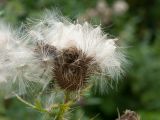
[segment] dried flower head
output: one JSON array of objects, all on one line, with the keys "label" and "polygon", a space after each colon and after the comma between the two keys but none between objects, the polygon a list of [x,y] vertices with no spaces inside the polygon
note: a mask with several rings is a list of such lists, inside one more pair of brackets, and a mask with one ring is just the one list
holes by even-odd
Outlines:
[{"label": "dried flower head", "polygon": [[[116,79],[124,73],[123,68],[126,61],[125,56],[121,52],[119,48],[116,44],[117,39],[110,39],[107,35],[103,33],[100,26],[94,27],[90,24],[86,22],[82,24],[76,23],[72,23],[65,19],[65,18],[52,13],[48,12],[38,23],[29,28],[29,32],[32,39],[37,43],[42,45],[35,46],[40,48],[35,51],[41,54],[41,58],[39,58],[44,65],[45,60],[46,67],[51,72],[47,75],[53,76],[52,77],[51,83],[60,88],[64,90],[71,91],[77,91],[83,88],[88,85],[95,84],[95,82],[99,86],[101,91],[105,91],[106,88],[105,83],[108,83],[106,77],[106,76],[111,79]],[[91,76],[95,76],[94,79],[96,80],[91,80]]]},{"label": "dried flower head", "polygon": [[140,116],[135,112],[130,110],[126,110],[123,115],[119,116],[119,118],[115,120],[140,120]]},{"label": "dried flower head", "polygon": [[[0,62],[0,72],[2,79],[8,83],[7,85],[10,85],[12,93],[13,84],[17,84],[13,87],[18,89],[21,94],[27,93],[28,91],[32,91],[36,88],[41,88],[39,92],[43,91],[48,88],[55,91],[60,90],[70,92],[80,91],[88,86],[93,85],[98,85],[98,87],[102,92],[106,90],[106,86],[109,79],[116,79],[123,74],[124,63],[126,63],[125,56],[121,52],[119,48],[116,44],[117,39],[110,39],[107,35],[103,33],[100,26],[95,27],[90,24],[86,22],[82,24],[78,23],[72,23],[68,20],[56,14],[51,12],[47,12],[47,14],[41,18],[43,19],[31,23],[33,24],[28,27],[25,37],[19,37],[20,35],[14,34],[10,32],[5,32],[1,35],[2,28],[0,28],[0,36],[5,36],[0,38],[2,43],[0,44],[5,44],[7,40],[7,46],[1,45],[0,51],[1,55]],[[8,45],[12,47],[7,48]]]},{"label": "dried flower head", "polygon": [[87,57],[82,51],[75,48],[70,47],[70,48],[62,50],[59,56],[58,55],[54,62],[54,67],[53,72],[56,81],[61,88],[67,90],[72,91],[79,90],[79,89],[84,87],[87,80],[88,79],[91,72],[90,67],[91,64],[93,59],[92,57]]},{"label": "dried flower head", "polygon": [[[54,119],[61,120],[68,116],[70,112],[71,106],[79,99],[83,92],[89,89],[93,86],[96,86],[102,93],[106,91],[110,81],[115,80],[117,81],[119,77],[123,75],[124,71],[124,67],[126,63],[126,59],[120,48],[116,44],[117,39],[113,39],[108,37],[108,35],[103,33],[100,26],[93,26],[86,22],[81,24],[77,22],[73,23],[61,16],[52,12],[47,12],[42,18],[36,22],[30,22],[33,24],[26,24],[29,26],[22,26],[23,29],[14,30],[8,26],[3,23],[0,24],[0,90],[3,90],[7,97],[15,96],[16,95],[19,100],[31,107],[47,115],[46,117],[53,117]],[[127,113],[127,118],[132,119],[131,115]],[[18,97],[20,95],[25,98]]]}]

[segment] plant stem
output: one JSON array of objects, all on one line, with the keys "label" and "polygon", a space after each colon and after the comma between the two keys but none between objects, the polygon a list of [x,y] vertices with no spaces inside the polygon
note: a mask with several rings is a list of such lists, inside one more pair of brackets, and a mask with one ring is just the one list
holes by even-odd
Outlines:
[{"label": "plant stem", "polygon": [[21,101],[21,102],[34,109],[40,112],[46,112],[44,113],[49,112],[47,110],[43,109],[31,104],[32,103],[29,103],[20,97],[21,96],[16,95],[17,99]]},{"label": "plant stem", "polygon": [[[42,108],[41,104],[40,106],[38,102],[36,105],[34,105],[26,101],[19,96],[17,94],[16,96],[18,99],[19,100],[23,103],[32,108],[42,113],[46,113],[52,118],[54,119],[52,120],[63,120],[64,118],[65,113],[68,111],[69,111],[70,108],[73,103],[73,100],[70,99],[70,94],[69,92],[65,92],[64,101],[64,103],[58,104],[53,104],[51,108],[51,111],[49,110],[47,110],[43,108]],[[54,114],[54,112],[52,110],[58,110],[58,113]]]},{"label": "plant stem", "polygon": [[64,103],[59,105],[59,111],[55,119],[56,120],[63,120],[64,116],[65,113],[69,110],[71,105],[73,104],[72,100],[70,100],[70,93],[69,92],[65,92],[65,97],[64,95],[65,99],[64,97]]}]

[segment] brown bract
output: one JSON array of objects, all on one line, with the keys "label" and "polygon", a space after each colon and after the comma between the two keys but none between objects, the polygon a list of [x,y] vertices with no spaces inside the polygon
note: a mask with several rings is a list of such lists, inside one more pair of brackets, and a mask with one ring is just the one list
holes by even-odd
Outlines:
[{"label": "brown bract", "polygon": [[[53,73],[52,72],[53,77],[53,81],[50,82],[50,84],[57,83],[57,84],[61,89],[69,91],[76,91],[85,87],[88,79],[91,73],[92,69],[93,57],[89,57],[84,53],[80,50],[75,47],[71,47],[64,49],[60,50],[56,49],[56,47],[46,44],[44,44],[40,43],[42,44],[37,44],[37,46],[35,50],[36,53],[39,53],[36,55],[40,55],[41,53],[41,56],[46,55],[47,55],[51,58],[50,62],[42,60],[42,66],[45,66],[45,64],[50,63]],[[50,85],[48,86],[52,86],[54,85]]]},{"label": "brown bract", "polygon": [[126,110],[122,116],[119,116],[121,117],[115,120],[140,120],[140,119],[139,115],[135,112],[134,111]]},{"label": "brown bract", "polygon": [[88,57],[80,50],[74,47],[71,47],[67,49],[63,49],[60,53],[59,56],[57,56],[54,62],[54,66],[53,73],[55,78],[57,82],[60,87],[61,88],[69,91],[73,91],[78,90],[84,87],[87,81],[87,79],[91,73],[90,66],[93,60],[93,58],[92,57]]}]

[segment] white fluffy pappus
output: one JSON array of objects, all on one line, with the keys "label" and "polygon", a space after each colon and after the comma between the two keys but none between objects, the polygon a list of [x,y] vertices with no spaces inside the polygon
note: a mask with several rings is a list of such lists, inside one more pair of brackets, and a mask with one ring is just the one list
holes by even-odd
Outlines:
[{"label": "white fluffy pappus", "polygon": [[[26,46],[25,41],[22,37],[21,39],[17,33],[19,32],[13,32],[13,29],[7,25],[3,22],[1,22],[0,25],[0,55],[1,53],[0,60],[0,84],[1,90],[2,90],[6,93],[6,97],[10,97],[15,94],[19,94],[21,95],[27,92],[28,91],[32,91],[33,89],[33,87],[36,88],[36,85],[32,86],[32,84],[36,82],[36,84],[40,83],[40,77],[39,77],[42,73],[41,74],[39,70],[37,73],[37,69],[39,69],[39,68],[34,59],[34,57],[33,50]],[[22,35],[22,30],[21,33]]]},{"label": "white fluffy pappus", "polygon": [[[41,94],[42,91],[49,87],[52,91],[65,90],[73,92],[74,91],[80,91],[87,86],[93,85],[97,87],[101,92],[107,91],[107,86],[109,85],[109,81],[116,80],[123,75],[125,65],[127,62],[125,55],[122,53],[120,48],[116,44],[117,39],[112,39],[108,37],[108,35],[103,33],[100,26],[95,27],[90,24],[86,22],[81,24],[77,22],[78,23],[73,23],[57,14],[51,12],[47,12],[41,19],[37,20],[30,25],[26,30],[20,29],[19,31],[15,32],[9,27],[3,23],[0,24],[0,86],[10,97],[13,93],[23,95],[21,94],[31,93],[36,91],[36,95]],[[59,90],[55,90],[56,87]]]},{"label": "white fluffy pappus", "polygon": [[[121,48],[116,44],[118,39],[109,38],[108,34],[103,33],[101,26],[94,26],[86,22],[81,24],[77,22],[73,23],[63,17],[51,11],[52,12],[46,12],[42,19],[37,19],[36,22],[31,21],[31,24],[29,23],[23,28],[15,31],[10,27],[1,22],[0,23],[0,90],[6,94],[6,97],[11,97],[17,95],[27,98],[26,101],[34,102],[34,104],[40,105],[47,110],[51,110],[54,104],[62,104],[69,101],[66,99],[72,99],[72,101],[76,101],[80,98],[84,91],[94,88],[100,92],[104,93],[109,89],[106,87],[111,86],[112,80],[117,82],[119,77],[123,76],[125,67],[127,63],[126,57],[123,52],[123,48]],[[64,115],[68,117],[69,114],[68,113]]]},{"label": "white fluffy pappus", "polygon": [[[102,92],[106,91],[108,83],[109,83],[110,79],[116,80],[117,81],[119,77],[121,77],[124,73],[125,64],[127,64],[126,56],[123,54],[122,49],[124,49],[119,47],[115,44],[118,39],[112,39],[108,37],[108,34],[104,34],[100,26],[95,27],[90,24],[87,22],[81,24],[77,22],[78,23],[72,23],[68,20],[63,17],[59,16],[56,14],[49,12],[44,15],[41,20],[35,24],[29,28],[29,35],[35,43],[38,42],[38,43],[42,42],[42,43],[47,45],[54,46],[58,51],[62,51],[65,49],[69,49],[74,47],[81,51],[88,57],[89,57],[93,58],[92,63],[89,65],[91,66],[96,64],[97,69],[95,69],[91,76],[95,76],[94,79],[86,81],[89,83],[97,85],[98,89]],[[48,50],[42,49],[43,50],[41,58],[42,61],[46,60],[50,61],[50,58],[54,60],[53,56],[50,56]],[[52,69],[55,67],[49,65],[48,69]],[[43,45],[42,48],[44,47]]]}]

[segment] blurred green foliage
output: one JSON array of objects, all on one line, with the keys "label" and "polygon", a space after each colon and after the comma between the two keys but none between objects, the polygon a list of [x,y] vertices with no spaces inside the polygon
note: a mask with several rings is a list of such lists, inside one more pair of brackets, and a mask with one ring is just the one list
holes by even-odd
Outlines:
[{"label": "blurred green foliage", "polygon": [[[127,71],[127,75],[121,80],[117,86],[115,85],[114,89],[109,89],[107,95],[102,95],[91,93],[92,97],[87,97],[84,99],[84,103],[81,108],[77,108],[72,116],[73,120],[80,118],[84,120],[97,116],[95,119],[107,120],[111,120],[117,118],[119,109],[120,113],[126,109],[134,110],[138,112],[143,120],[160,120],[160,54],[160,16],[159,12],[160,0],[126,0],[129,7],[128,11],[122,15],[113,15],[111,19],[111,23],[103,26],[104,30],[115,36],[117,36],[122,40],[120,41],[128,47],[126,48],[128,56],[129,61],[130,59],[131,64]],[[69,17],[74,20],[80,15],[86,12],[87,9],[94,8],[99,0],[0,0],[0,17],[6,21],[14,25],[18,25],[22,22],[25,22],[27,17],[32,17],[39,16],[45,9],[49,9],[56,8],[61,11],[64,15]],[[6,100],[0,99],[0,120],[38,120],[41,118],[41,114],[31,110],[21,103],[15,99],[11,100]],[[107,2],[111,7],[115,0],[108,0]]]}]

